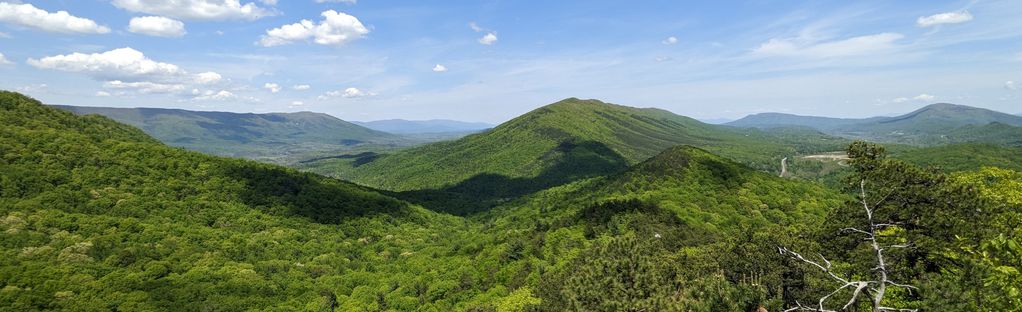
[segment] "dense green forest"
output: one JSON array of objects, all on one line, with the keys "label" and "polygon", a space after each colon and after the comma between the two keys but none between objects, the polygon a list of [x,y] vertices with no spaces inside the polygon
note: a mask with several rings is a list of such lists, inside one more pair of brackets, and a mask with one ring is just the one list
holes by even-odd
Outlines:
[{"label": "dense green forest", "polygon": [[808,130],[784,129],[764,131],[705,124],[690,118],[651,108],[635,108],[605,103],[600,101],[570,98],[542,107],[504,123],[491,130],[453,141],[431,144],[387,154],[364,157],[339,157],[301,163],[300,169],[350,180],[357,183],[404,193],[397,196],[426,205],[435,205],[436,200],[458,203],[444,211],[457,212],[485,210],[502,201],[570,182],[619,172],[672,146],[683,144],[699,147],[761,170],[778,171],[780,160],[787,155],[836,150],[848,142]]},{"label": "dense green forest", "polygon": [[[966,311],[1022,311],[1022,173],[1012,166],[1017,150],[971,145],[950,147],[946,155],[967,154],[979,149],[991,156],[960,167],[936,166],[872,144],[842,141],[797,130],[769,132],[755,130],[727,132],[657,110],[639,110],[574,99],[545,108],[487,132],[449,143],[430,145],[362,162],[366,176],[383,165],[415,160],[373,184],[407,192],[383,191],[309,173],[250,161],[209,156],[164,145],[139,130],[96,115],[80,116],[46,106],[17,93],[1,92],[0,107],[0,306],[13,310],[234,311],[752,311],[761,306],[772,312],[815,303],[832,293],[825,308],[837,310],[855,295],[851,288],[838,291],[832,275],[855,280],[876,280],[877,259],[870,245],[847,229],[883,224],[873,236],[885,247],[890,278],[911,288],[891,287],[883,298],[884,306],[902,309]],[[758,167],[785,153],[842,149],[850,156],[830,186],[805,179],[781,178]],[[584,127],[543,127],[567,121],[564,116],[595,118]],[[483,210],[457,208],[480,193],[491,203]],[[436,192],[430,189],[476,177],[485,172],[495,176]],[[827,264],[827,273],[778,249],[797,251],[808,260]],[[852,300],[849,311],[870,311],[870,300]],[[861,297],[873,297],[877,290],[866,286]],[[429,157],[465,149],[439,161]],[[919,153],[939,158],[934,150]]]}]

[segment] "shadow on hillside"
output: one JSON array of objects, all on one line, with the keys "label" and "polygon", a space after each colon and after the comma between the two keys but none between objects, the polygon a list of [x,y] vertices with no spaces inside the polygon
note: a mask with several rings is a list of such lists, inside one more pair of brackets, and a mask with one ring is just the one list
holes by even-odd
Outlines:
[{"label": "shadow on hillside", "polygon": [[397,218],[408,212],[405,204],[398,200],[365,188],[337,180],[329,179],[274,166],[238,161],[228,165],[223,169],[227,177],[244,182],[245,186],[239,196],[242,202],[251,207],[276,215],[305,217],[314,222],[328,224],[336,224],[348,218],[379,214],[386,214]]},{"label": "shadow on hillside", "polygon": [[576,142],[564,142],[543,158],[555,163],[536,177],[528,178],[512,178],[495,174],[479,174],[457,184],[440,189],[407,191],[391,193],[396,197],[422,206],[434,211],[460,215],[465,215],[485,211],[501,203],[545,189],[583,179],[620,172],[628,167],[627,161],[620,155],[601,143],[593,141]]}]

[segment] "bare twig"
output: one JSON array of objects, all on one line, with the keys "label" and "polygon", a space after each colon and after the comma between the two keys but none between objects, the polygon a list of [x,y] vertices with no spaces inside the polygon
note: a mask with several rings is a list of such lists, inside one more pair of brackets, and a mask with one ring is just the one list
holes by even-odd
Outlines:
[{"label": "bare twig", "polygon": [[[864,236],[864,240],[868,241],[873,250],[877,265],[873,270],[877,280],[854,281],[843,278],[831,271],[831,264],[824,256],[819,255],[826,265],[810,260],[798,253],[783,247],[777,248],[781,254],[787,254],[803,262],[814,266],[826,273],[840,284],[835,290],[819,299],[818,307],[807,307],[796,300],[796,306],[784,311],[807,311],[830,312],[835,311],[826,309],[825,304],[830,298],[846,289],[852,288],[851,298],[840,310],[846,310],[855,305],[859,300],[861,294],[872,294],[871,303],[874,312],[889,311],[918,311],[914,309],[906,309],[885,307],[881,304],[885,296],[888,285],[901,288],[907,289],[911,292],[918,289],[917,287],[892,281],[889,279],[887,265],[884,253],[885,248],[880,244],[877,238],[877,231],[897,224],[889,223],[876,223],[874,219],[874,209],[868,204],[865,187],[866,181],[860,180],[860,201],[865,211],[869,226],[867,230],[851,227],[841,229],[842,233],[854,232]],[[912,244],[889,245],[887,248],[910,248]],[[889,193],[876,203],[875,207],[886,201],[891,194]]]}]

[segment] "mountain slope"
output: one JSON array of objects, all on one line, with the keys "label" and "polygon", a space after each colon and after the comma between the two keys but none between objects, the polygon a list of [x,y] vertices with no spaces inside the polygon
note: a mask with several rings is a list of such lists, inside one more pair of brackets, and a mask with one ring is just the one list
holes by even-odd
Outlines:
[{"label": "mountain slope", "polygon": [[884,117],[875,117],[867,119],[837,118],[825,117],[807,116],[779,113],[757,113],[731,122],[725,123],[727,125],[746,128],[759,128],[764,129],[786,127],[807,127],[824,131],[829,131],[840,127],[868,122],[872,120],[882,119]]},{"label": "mountain slope", "polygon": [[[580,181],[539,192],[501,206],[485,214],[494,226],[483,233],[500,237],[511,246],[525,241],[519,262],[540,265],[536,296],[543,299],[541,311],[645,310],[650,311],[740,311],[748,308],[747,300],[761,305],[764,299],[735,296],[718,303],[684,299],[681,293],[700,298],[707,282],[725,274],[734,281],[755,273],[770,285],[780,284],[786,274],[784,257],[773,252],[778,244],[789,244],[798,238],[786,229],[817,226],[822,223],[830,208],[841,204],[845,197],[818,184],[781,178],[761,172],[691,146],[675,146],[618,174]],[[743,282],[714,284],[724,289],[742,288]]]},{"label": "mountain slope", "polygon": [[193,111],[174,109],[82,107],[74,106],[54,106],[78,114],[97,114],[137,127],[166,144],[217,155],[253,158],[281,156],[302,152],[344,150],[363,143],[382,144],[392,144],[404,140],[399,136],[362,127],[325,114],[308,112],[290,113],[248,114],[221,112]]},{"label": "mountain slope", "polygon": [[865,139],[883,142],[922,145],[979,142],[1014,145],[1022,145],[1017,138],[1022,132],[1022,117],[1007,114],[991,110],[955,104],[940,103],[929,105],[904,115],[893,117],[876,117],[861,119],[847,119],[805,116],[771,113],[751,115],[727,124],[731,126],[751,128],[808,127],[833,135],[858,139]]},{"label": "mountain slope", "polygon": [[[97,115],[81,116],[42,105],[37,101],[12,92],[0,92],[0,286],[0,305],[16,311],[52,310],[131,311],[194,310],[242,311],[256,309],[286,310],[301,307],[313,310],[335,307],[343,311],[381,303],[397,306],[411,301],[423,306],[437,300],[396,292],[377,302],[376,294],[361,296],[351,288],[383,289],[399,281],[400,271],[418,277],[438,268],[456,273],[465,263],[421,265],[430,256],[398,253],[455,245],[449,241],[462,237],[449,229],[465,226],[460,220],[435,214],[350,183],[245,160],[221,158],[165,146],[136,129]],[[383,237],[436,237],[426,242]],[[344,287],[316,286],[324,278]],[[452,302],[432,307],[437,310],[454,310]],[[413,283],[400,278],[409,288]]]},{"label": "mountain slope", "polygon": [[[434,143],[383,156],[357,166],[321,166],[316,171],[336,175],[367,185],[400,191],[418,189],[438,189],[456,186],[461,182],[480,176],[502,177],[506,179],[527,178],[543,178],[545,182],[531,184],[536,187],[547,187],[571,180],[613,172],[652,156],[669,147],[680,144],[690,144],[750,163],[771,167],[785,154],[793,154],[802,149],[836,148],[837,142],[817,133],[797,132],[778,134],[706,124],[659,109],[642,109],[604,103],[596,100],[582,100],[571,98],[539,108],[482,133],[468,136],[456,141]],[[597,160],[583,170],[573,167],[577,157]]]},{"label": "mountain slope", "polygon": [[484,123],[449,120],[413,120],[392,119],[388,120],[382,120],[362,122],[355,121],[354,123],[367,128],[379,131],[398,134],[417,134],[440,133],[463,132],[475,132],[485,130],[493,127],[493,125]]}]

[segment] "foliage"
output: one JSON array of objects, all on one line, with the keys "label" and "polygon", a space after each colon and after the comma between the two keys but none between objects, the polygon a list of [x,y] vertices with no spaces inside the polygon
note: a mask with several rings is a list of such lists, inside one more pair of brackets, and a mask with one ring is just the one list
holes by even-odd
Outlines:
[{"label": "foliage", "polygon": [[536,109],[483,133],[468,136],[456,141],[434,143],[384,156],[370,163],[356,167],[340,164],[331,166],[309,165],[318,172],[348,179],[362,184],[398,191],[447,188],[481,175],[499,176],[508,179],[569,176],[552,180],[578,179],[602,175],[604,171],[564,171],[555,169],[571,163],[575,146],[599,146],[596,150],[602,159],[620,159],[627,165],[638,163],[669,147],[681,144],[697,146],[763,169],[776,167],[783,155],[803,151],[819,151],[836,148],[840,144],[814,132],[775,133],[704,124],[695,120],[658,109],[642,109],[609,104],[594,100],[582,100],[571,98]]},{"label": "foliage", "polygon": [[[869,272],[871,261],[856,255],[862,251],[862,243],[835,235],[837,230],[860,221],[853,197],[817,183],[782,178],[709,151],[741,158],[755,151],[810,150],[821,142],[765,147],[778,138],[797,143],[802,132],[721,132],[708,128],[703,138],[684,136],[703,128],[658,110],[616,109],[600,113],[608,104],[571,100],[492,131],[449,145],[428,145],[417,151],[431,157],[465,148],[442,162],[421,162],[420,165],[450,162],[409,184],[468,178],[472,183],[448,185],[439,192],[386,192],[273,165],[203,155],[166,146],[136,129],[99,116],[76,116],[11,92],[0,92],[0,306],[13,310],[565,311],[566,310],[750,311],[760,306],[774,312],[832,291],[828,277],[776,252],[778,245],[842,260],[834,263],[839,272]],[[888,296],[898,306],[945,310],[1020,310],[1017,298],[1022,173],[996,167],[950,175],[885,157],[884,149],[859,142],[850,149],[853,180],[866,179],[883,197],[868,199],[878,203],[878,216],[899,226],[880,235],[886,243],[910,243],[914,248],[890,253],[896,279],[920,286],[920,292],[895,292]],[[653,129],[686,130],[681,137],[704,143],[705,148],[670,146],[674,134]],[[570,121],[569,115],[599,118],[579,125],[573,134],[546,121]],[[545,139],[492,141],[493,133],[513,133],[503,138]],[[431,205],[428,209],[394,198],[393,195]],[[412,154],[384,156],[362,166],[369,166],[390,157],[415,157]],[[471,201],[485,201],[486,209],[473,210]],[[613,119],[630,118],[609,132]],[[435,211],[473,212],[462,217]],[[471,175],[475,171],[493,173],[494,176]],[[580,140],[598,135],[603,140]]]}]

